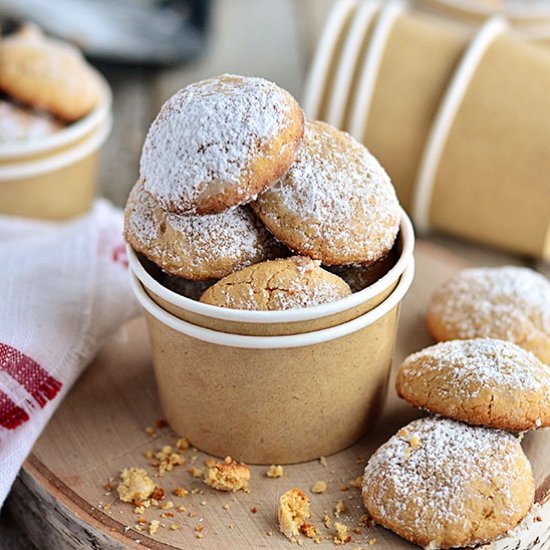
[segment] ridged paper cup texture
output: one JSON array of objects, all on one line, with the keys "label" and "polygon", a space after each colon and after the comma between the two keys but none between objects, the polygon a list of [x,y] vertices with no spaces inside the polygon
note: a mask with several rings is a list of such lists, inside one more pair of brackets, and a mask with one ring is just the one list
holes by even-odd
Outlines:
[{"label": "ridged paper cup texture", "polygon": [[185,297],[163,286],[152,276],[146,270],[133,250],[128,246],[128,253],[131,269],[142,284],[149,297],[161,307],[178,318],[198,326],[226,333],[261,336],[291,335],[305,333],[339,325],[362,315],[381,304],[394,290],[405,270],[412,260],[414,247],[414,234],[411,223],[406,214],[402,212],[399,237],[396,243],[399,252],[397,262],[385,275],[372,285],[347,297],[334,302],[308,308],[279,311],[254,311],[230,309],[202,303]]},{"label": "ridged paper cup texture", "polygon": [[325,329],[286,336],[251,336],[225,333],[197,326],[177,318],[153,301],[135,275],[131,274],[134,291],[144,310],[152,344],[153,361],[163,414],[173,429],[203,451],[221,457],[229,455],[239,460],[257,464],[287,464],[310,460],[335,453],[351,445],[362,437],[380,416],[387,392],[400,303],[412,281],[415,263],[411,258],[392,293],[374,309],[348,322]]},{"label": "ridged paper cup texture", "polygon": [[100,149],[109,135],[112,124],[111,106],[112,98],[108,83],[97,73],[101,86],[101,94],[99,103],[93,111],[78,121],[48,136],[28,142],[0,144],[0,214],[44,219],[59,220],[68,219],[84,213],[90,209],[96,190],[98,155]]}]

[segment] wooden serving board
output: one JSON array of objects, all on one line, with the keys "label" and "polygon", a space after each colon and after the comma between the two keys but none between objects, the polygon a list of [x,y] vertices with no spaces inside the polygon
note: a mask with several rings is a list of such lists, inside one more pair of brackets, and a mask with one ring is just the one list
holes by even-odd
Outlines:
[{"label": "wooden serving board", "polygon": [[[167,428],[159,428],[153,438],[144,429],[163,417],[157,399],[145,324],[142,318],[130,323],[106,345],[92,365],[88,368],[60,407],[32,452],[15,485],[10,505],[15,517],[19,518],[30,538],[40,549],[110,549],[129,548],[178,549],[289,548],[290,542],[278,532],[276,513],[279,496],[292,487],[300,487],[310,495],[314,523],[323,539],[321,547],[334,547],[333,530],[325,527],[322,520],[326,512],[332,517],[337,502],[343,500],[347,509],[337,520],[355,529],[363,512],[359,490],[348,483],[361,474],[369,455],[399,428],[419,414],[396,398],[392,379],[387,404],[377,429],[352,448],[327,458],[327,467],[318,461],[284,467],[284,476],[276,479],[266,478],[266,466],[252,466],[250,493],[227,494],[214,491],[186,472],[193,459],[199,468],[208,456],[190,449],[185,454],[188,463],[157,479],[176,506],[185,505],[186,512],[167,511],[175,514],[173,518],[160,518],[165,511],[153,508],[140,515],[134,513],[134,506],[117,501],[116,491],[106,492],[105,484],[125,467],[142,466],[152,472],[144,453],[175,442],[175,435]],[[424,327],[423,314],[430,294],[436,286],[465,264],[460,259],[433,245],[421,242],[416,250],[417,270],[414,283],[402,306],[394,371],[404,356],[431,343]],[[536,501],[544,505],[550,498],[550,430],[527,435],[523,445],[533,465],[537,487]],[[544,521],[531,523],[519,536],[501,541],[491,547],[500,549],[525,548],[550,549],[550,508],[547,504],[537,511]],[[361,527],[347,546],[382,550],[415,548],[381,527]],[[134,529],[140,516],[166,524],[154,535]],[[329,489],[323,494],[311,494],[310,487],[318,480],[326,481]],[[169,494],[177,486],[200,491],[182,498]],[[304,545],[317,548],[311,540],[303,538]],[[178,530],[170,530],[171,523],[182,525]]]}]

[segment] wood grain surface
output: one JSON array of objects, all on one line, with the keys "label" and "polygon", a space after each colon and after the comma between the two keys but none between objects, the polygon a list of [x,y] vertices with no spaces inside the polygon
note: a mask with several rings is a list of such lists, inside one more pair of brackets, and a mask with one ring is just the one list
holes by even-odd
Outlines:
[{"label": "wood grain surface", "polygon": [[[30,538],[40,548],[102,549],[131,548],[171,549],[196,548],[288,548],[290,542],[279,533],[276,520],[277,499],[285,491],[297,485],[310,495],[315,525],[324,539],[320,547],[333,547],[333,531],[323,525],[322,519],[326,512],[334,519],[333,511],[337,502],[342,499],[347,509],[339,519],[351,528],[357,527],[363,511],[359,489],[349,486],[349,482],[361,474],[368,456],[400,427],[420,414],[396,398],[392,379],[387,403],[377,428],[356,445],[327,459],[327,468],[318,461],[285,467],[283,478],[270,479],[265,476],[266,466],[252,466],[251,493],[226,494],[214,491],[186,472],[190,464],[201,468],[208,456],[190,449],[185,453],[187,464],[155,480],[165,488],[168,500],[185,507],[186,512],[174,512],[174,518],[163,518],[158,507],[136,515],[133,506],[119,502],[114,491],[107,494],[104,485],[124,468],[136,465],[153,471],[143,453],[175,442],[176,436],[167,428],[159,428],[154,438],[144,431],[162,416],[157,398],[145,325],[141,318],[129,324],[107,344],[94,362],[85,372],[59,409],[38,442],[14,488],[11,510],[25,525]],[[394,369],[405,355],[431,343],[424,326],[423,313],[432,289],[464,264],[459,258],[432,244],[420,243],[416,250],[417,272],[413,285],[402,306]],[[548,455],[550,451],[550,431],[541,431],[526,437],[524,445],[535,470],[538,501],[546,501],[550,495]],[[379,550],[413,548],[382,528],[360,528],[360,533],[352,533],[353,544],[365,548],[374,539]],[[154,536],[134,528],[140,516],[164,524]],[[322,495],[311,494],[310,487],[318,480],[326,481],[329,489]],[[177,485],[197,492],[182,498],[169,494]],[[168,527],[175,522],[182,526],[174,532]],[[197,526],[201,526],[203,538],[197,539]]]}]

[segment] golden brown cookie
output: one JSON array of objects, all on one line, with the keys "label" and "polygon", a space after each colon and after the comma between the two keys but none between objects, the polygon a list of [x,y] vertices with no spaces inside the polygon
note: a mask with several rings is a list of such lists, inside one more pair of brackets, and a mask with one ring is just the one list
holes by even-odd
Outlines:
[{"label": "golden brown cookie", "polygon": [[0,143],[24,142],[36,140],[52,134],[63,128],[61,124],[46,113],[41,112],[25,108],[10,102],[6,101],[0,99]]},{"label": "golden brown cookie", "polygon": [[125,239],[138,252],[142,254],[167,273],[184,279],[197,280],[219,279],[238,269],[254,263],[263,261],[271,257],[272,251],[278,251],[272,237],[247,207],[232,209],[217,215],[203,216],[182,216],[166,213],[149,193],[144,190],[142,182],[138,181],[130,193],[125,211]]},{"label": "golden brown cookie", "polygon": [[427,325],[432,336],[439,341],[457,339],[488,337],[511,341],[532,352],[543,362],[550,365],[550,282],[542,275],[528,268],[507,266],[495,268],[476,268],[463,270],[441,286],[432,296],[427,313]]},{"label": "golden brown cookie", "polygon": [[285,173],[292,163],[303,135],[304,116],[300,107],[290,93],[263,79],[233,75],[224,75],[192,84],[179,91],[166,102],[148,132],[142,152],[140,167],[146,188],[159,202],[165,210],[180,214],[210,214],[222,212],[230,207],[248,203]]},{"label": "golden brown cookie", "polygon": [[443,342],[413,354],[406,358],[399,370],[396,383],[398,395],[413,405],[447,417],[473,424],[513,431],[521,431],[550,426],[550,367],[544,364],[529,352],[510,342],[493,339],[474,339]]},{"label": "golden brown cookie", "polygon": [[0,40],[0,89],[19,101],[38,109],[43,109],[64,120],[70,122],[78,119],[89,113],[98,103],[100,95],[100,84],[96,75],[77,49],[68,44],[47,37],[35,26],[27,25],[18,32]]},{"label": "golden brown cookie", "polygon": [[307,121],[303,144],[298,151],[295,162],[287,173],[279,182],[262,193],[252,206],[257,214],[274,235],[296,253],[320,260],[327,265],[339,265],[357,263],[367,264],[374,263],[388,253],[392,247],[398,232],[400,220],[400,208],[395,192],[388,175],[367,149],[348,134],[319,121]]},{"label": "golden brown cookie", "polygon": [[350,287],[353,292],[358,292],[370,286],[375,283],[389,272],[395,265],[399,258],[399,253],[395,245],[389,253],[372,264],[365,265],[359,264],[354,264],[342,266],[327,266],[327,270],[341,277]]},{"label": "golden brown cookie", "polygon": [[534,481],[531,467],[517,438],[510,433],[481,427],[475,427],[440,417],[428,417],[413,422],[401,430],[375,452],[365,468],[362,493],[364,505],[374,520],[412,543],[435,550],[475,545],[491,541],[503,535],[523,519],[533,504],[534,494]]},{"label": "golden brown cookie", "polygon": [[290,258],[259,263],[229,275],[210,287],[201,297],[201,302],[226,308],[252,310],[284,310],[309,307],[334,301],[351,294],[349,286],[339,277],[321,268],[319,262],[308,258],[295,256]]}]

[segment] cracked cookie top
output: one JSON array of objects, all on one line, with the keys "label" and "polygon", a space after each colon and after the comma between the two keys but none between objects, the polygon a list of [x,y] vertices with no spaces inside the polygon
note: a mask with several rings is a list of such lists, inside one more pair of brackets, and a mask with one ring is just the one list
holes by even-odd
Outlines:
[{"label": "cracked cookie top", "polygon": [[542,275],[528,268],[509,266],[493,268],[473,268],[462,270],[436,290],[432,296],[427,313],[427,323],[429,331],[436,340],[444,340],[488,337],[511,341],[532,352],[543,362],[550,365],[550,282]]},{"label": "cracked cookie top", "polygon": [[339,277],[321,268],[320,262],[304,257],[292,257],[284,259],[259,263],[229,275],[212,286],[201,297],[202,302],[226,308],[250,310],[284,310],[309,307],[334,301],[352,293],[349,286]]},{"label": "cracked cookie top", "polygon": [[138,181],[130,193],[125,210],[124,234],[127,241],[136,251],[142,254],[168,274],[191,280],[200,280],[219,279],[243,267],[278,256],[280,251],[275,240],[254,215],[247,206],[228,210],[220,214],[200,216],[181,216],[165,212],[156,201],[143,187],[143,182]]},{"label": "cracked cookie top", "polygon": [[444,342],[415,353],[406,358],[399,370],[396,383],[398,395],[413,405],[441,415],[473,424],[513,431],[521,431],[550,426],[550,368],[537,359],[533,354],[512,343],[494,339],[474,339]]},{"label": "cracked cookie top", "polygon": [[296,253],[320,260],[326,265],[372,264],[387,254],[392,247],[398,232],[401,214],[397,197],[389,177],[377,160],[367,149],[348,134],[320,121],[307,121],[303,143],[297,153],[295,161],[286,175],[260,195],[252,207],[268,228],[277,238]]},{"label": "cracked cookie top", "polygon": [[179,91],[164,104],[148,132],[141,155],[140,170],[146,188],[159,202],[165,210],[180,214],[210,214],[222,212],[230,207],[250,202],[263,190],[284,174],[293,162],[304,132],[304,115],[299,105],[289,92],[264,79],[227,74],[192,84]]},{"label": "cracked cookie top", "polygon": [[376,451],[365,468],[362,493],[364,503],[369,513],[376,522],[392,530],[410,542],[432,549],[472,546],[495,539],[517,525],[529,511],[534,499],[534,481],[531,467],[517,437],[507,432],[463,424],[446,418],[428,417],[410,423]]}]

